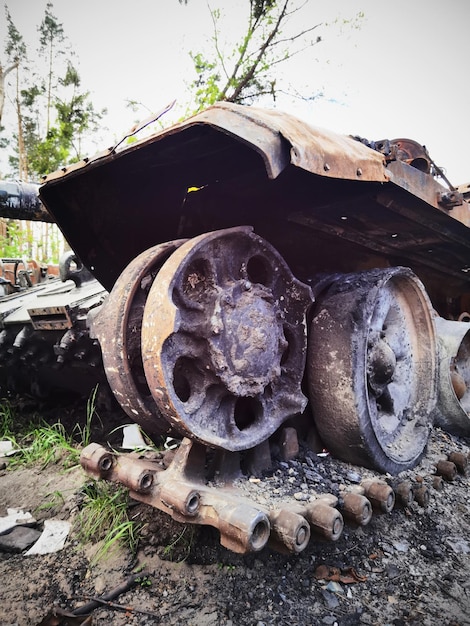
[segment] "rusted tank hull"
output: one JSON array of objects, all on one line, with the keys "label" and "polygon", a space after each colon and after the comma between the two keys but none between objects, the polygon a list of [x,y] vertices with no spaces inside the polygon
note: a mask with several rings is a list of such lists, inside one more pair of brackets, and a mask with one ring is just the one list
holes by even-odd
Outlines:
[{"label": "rusted tank hull", "polygon": [[277,248],[298,278],[307,282],[314,274],[400,265],[411,267],[424,283],[441,315],[454,315],[461,307],[461,297],[470,292],[469,241],[470,211],[466,202],[446,204],[446,190],[426,173],[402,161],[385,162],[383,155],[350,138],[311,128],[291,116],[244,107],[220,105],[120,152],[104,154],[48,177],[39,194],[79,256],[106,288],[111,289],[118,275],[133,258],[152,245],[177,238],[190,237],[211,230],[248,224]]}]

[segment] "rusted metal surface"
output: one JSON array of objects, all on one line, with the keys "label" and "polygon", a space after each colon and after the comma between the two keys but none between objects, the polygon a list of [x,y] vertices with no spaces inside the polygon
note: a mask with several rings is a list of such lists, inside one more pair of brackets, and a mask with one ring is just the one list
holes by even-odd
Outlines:
[{"label": "rusted metal surface", "polygon": [[134,259],[117,280],[112,292],[91,320],[91,335],[97,337],[100,343],[105,371],[111,388],[118,402],[131,419],[139,423],[148,435],[159,435],[169,431],[170,426],[167,420],[163,418],[153,399],[147,384],[143,368],[141,346],[141,333],[143,312],[150,288],[153,281],[165,260],[184,242],[176,241],[154,246]]},{"label": "rusted metal surface", "polygon": [[[238,553],[257,552],[267,545],[272,549],[285,553],[299,553],[307,547],[311,537],[335,541],[341,536],[344,524],[342,515],[337,508],[338,498],[331,494],[318,495],[310,502],[304,504],[294,501],[286,502],[280,507],[269,509],[254,502],[235,487],[222,471],[219,479],[221,484],[208,484],[205,475],[206,456],[204,447],[188,439],[184,439],[166,470],[161,462],[129,455],[119,455],[97,444],[91,444],[82,451],[81,464],[87,473],[97,478],[120,482],[128,487],[133,498],[166,512],[179,522],[214,526],[219,530],[222,545]],[[355,493],[348,504],[343,505],[342,509],[357,523],[364,525],[370,521],[372,513],[371,500]],[[369,493],[373,492],[374,480],[368,487]]]},{"label": "rusted metal surface", "polygon": [[371,502],[363,494],[351,492],[343,494],[342,499],[342,512],[345,517],[360,526],[366,526],[370,521],[373,514]]},{"label": "rusted metal surface", "polygon": [[153,397],[160,410],[178,431],[207,445],[233,451],[253,448],[273,434],[285,420],[304,409],[307,401],[301,390],[306,350],[305,314],[311,301],[310,289],[295,279],[280,255],[246,226],[196,237],[180,247],[165,263],[152,284],[145,306],[142,328],[142,354],[146,378]]},{"label": "rusted metal surface", "polygon": [[405,507],[409,507],[414,499],[412,484],[410,480],[405,480],[399,482],[394,489],[396,497],[400,504]]},{"label": "rusted metal surface", "polygon": [[[269,178],[276,178],[290,162],[307,171],[327,177],[385,182],[388,178],[383,156],[376,151],[372,151],[350,137],[317,127],[313,127],[291,115],[273,110],[242,106],[221,102],[168,129],[156,133],[151,137],[131,145],[125,152],[129,153],[195,126],[205,125],[231,136],[249,145],[262,156]],[[109,154],[99,153],[96,157],[82,161],[71,168],[64,168],[45,177],[44,182],[53,180],[103,162],[107,158],[116,153],[113,149]]]},{"label": "rusted metal surface", "polygon": [[424,451],[432,424],[432,413],[436,397],[436,339],[430,304],[422,285],[407,268],[394,268],[387,270],[359,273],[339,277],[317,300],[310,330],[308,364],[310,398],[316,424],[322,438],[330,450],[340,458],[394,474],[414,466]]},{"label": "rusted metal surface", "polygon": [[[426,202],[429,207],[433,207],[445,213],[454,220],[459,222],[468,228],[470,225],[470,209],[468,203],[460,196],[451,193],[425,172],[416,169],[405,162],[399,161],[394,161],[388,165],[387,169],[392,182],[399,187],[411,193],[415,196]],[[444,197],[453,198],[452,202],[445,202]],[[468,232],[464,230],[462,231],[468,238]],[[431,211],[428,212],[432,215]]]},{"label": "rusted metal surface", "polygon": [[388,513],[392,511],[395,505],[395,495],[392,487],[383,481],[375,480],[367,480],[362,482],[361,486],[366,496],[370,501],[373,507],[385,513]]},{"label": "rusted metal surface", "polygon": [[466,475],[468,471],[469,467],[469,459],[467,455],[463,453],[453,451],[448,456],[448,460],[453,463],[454,463],[458,470],[460,474]]},{"label": "rusted metal surface", "polygon": [[[402,148],[385,167],[383,155],[353,139],[313,128],[286,114],[224,103],[118,152],[108,154],[47,179],[41,193],[73,247],[106,288],[110,290],[121,271],[138,254],[157,243],[246,223],[279,250],[297,277],[303,280],[311,273],[354,270],[391,265],[410,265],[433,295],[440,314],[444,315],[448,295],[470,290],[469,241],[470,210],[467,202],[442,204],[451,191],[436,181],[431,174],[413,167],[416,158],[407,159]],[[188,194],[190,188],[199,190]]]},{"label": "rusted metal surface", "polygon": [[429,490],[427,486],[420,483],[417,483],[413,488],[413,496],[417,503],[424,508],[428,507],[430,503],[430,494]]},{"label": "rusted metal surface", "polygon": [[[185,438],[171,461],[167,455],[165,464],[131,456],[119,456],[99,447],[86,448],[81,463],[94,475],[123,482],[137,499],[157,507],[183,522],[209,524],[219,529],[223,544],[238,552],[257,551],[268,545],[288,554],[304,550],[312,534],[334,541],[342,534],[343,516],[359,526],[369,523],[373,509],[389,513],[396,498],[407,508],[414,499],[425,507],[429,494],[422,483],[394,485],[369,480],[346,494],[313,497],[307,502],[266,509],[232,490],[209,484],[204,471],[210,447],[222,481],[230,482],[240,469],[240,451],[246,471],[260,473],[271,466],[270,444],[273,440],[284,463],[299,454],[299,438],[318,427],[322,445],[339,458],[395,474],[413,467],[423,454],[432,424],[438,374],[450,398],[468,421],[468,346],[460,329],[439,372],[433,307],[442,317],[465,320],[470,306],[470,214],[468,188],[442,184],[432,175],[441,172],[423,146],[405,138],[369,144],[312,127],[287,114],[222,103],[122,150],[122,141],[112,149],[46,177],[40,195],[85,266],[64,265],[68,285],[50,292],[32,291],[27,300],[11,302],[1,311],[0,358],[12,358],[17,372],[25,365],[93,364],[100,342],[107,379],[123,409],[154,438],[167,433]],[[308,367],[306,373],[306,317],[310,315]],[[307,388],[314,422],[308,425]],[[449,415],[440,394],[440,412]],[[91,281],[86,268],[102,283]]]},{"label": "rusted metal surface", "polygon": [[448,320],[438,317],[435,320],[438,335],[439,355],[439,394],[435,414],[436,423],[446,430],[454,434],[466,436],[470,435],[470,323]]}]

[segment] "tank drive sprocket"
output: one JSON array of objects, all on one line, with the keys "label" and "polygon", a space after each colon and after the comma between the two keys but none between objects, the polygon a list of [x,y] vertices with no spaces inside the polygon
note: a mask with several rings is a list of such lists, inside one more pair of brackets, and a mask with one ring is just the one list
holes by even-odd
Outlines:
[{"label": "tank drive sprocket", "polygon": [[205,234],[190,240],[175,251],[162,267],[151,287],[145,307],[142,328],[142,353],[145,373],[152,396],[160,410],[178,431],[211,447],[235,451],[252,448],[269,438],[286,419],[304,410],[307,401],[301,390],[306,353],[305,313],[312,299],[309,287],[295,279],[279,253],[267,242],[253,233],[251,227],[238,227]]}]

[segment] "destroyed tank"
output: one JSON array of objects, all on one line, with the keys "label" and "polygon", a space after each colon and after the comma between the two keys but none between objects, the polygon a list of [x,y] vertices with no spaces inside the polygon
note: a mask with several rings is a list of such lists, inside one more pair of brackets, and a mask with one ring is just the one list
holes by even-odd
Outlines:
[{"label": "destroyed tank", "polygon": [[[430,432],[435,422],[458,435],[470,435],[470,212],[464,189],[454,189],[423,147],[408,138],[372,142],[316,128],[281,112],[222,103],[127,147],[122,144],[47,176],[39,194],[78,257],[110,295],[86,316],[90,337],[99,341],[108,382],[123,410],[156,442],[169,435],[183,440],[171,463],[122,456],[93,443],[82,452],[82,464],[91,474],[127,483],[136,498],[164,510],[180,521],[210,524],[219,528],[223,544],[240,552],[260,549],[269,541],[282,550],[297,552],[305,547],[313,524],[335,539],[343,524],[331,501],[319,500],[310,506],[267,511],[207,482],[209,476],[221,479],[269,467],[271,451],[288,447],[296,452],[299,440],[326,450],[343,461],[395,475],[415,467],[425,451]],[[373,496],[366,485],[355,501],[359,523],[367,523]],[[382,484],[381,506],[388,511],[393,504],[394,492]],[[43,316],[52,321],[55,313],[44,309]]]},{"label": "destroyed tank", "polygon": [[[90,338],[86,321],[88,312],[93,308],[101,305],[107,292],[82,264],[73,251],[63,253],[58,265],[44,264],[25,258],[0,258],[0,388],[3,394],[16,393],[44,398],[52,393],[65,392],[87,397],[97,384],[106,385],[98,341]],[[39,185],[17,181],[0,181],[0,215],[5,218],[47,222],[53,221],[40,200],[38,193]]]}]

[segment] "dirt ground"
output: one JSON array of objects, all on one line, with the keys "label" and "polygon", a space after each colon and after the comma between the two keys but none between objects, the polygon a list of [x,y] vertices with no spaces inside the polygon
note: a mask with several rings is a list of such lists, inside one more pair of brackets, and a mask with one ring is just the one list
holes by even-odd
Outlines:
[{"label": "dirt ground", "polygon": [[[130,508],[132,517],[144,523],[138,551],[135,557],[123,550],[92,566],[98,545],[81,546],[73,532],[60,552],[44,556],[26,556],[22,553],[0,552],[0,626],[60,624],[49,616],[54,609],[70,611],[112,590],[140,569],[140,582],[114,600],[112,606],[99,605],[85,624],[125,626],[155,624],[197,626],[329,625],[470,626],[470,476],[461,474],[438,490],[430,487],[437,462],[453,450],[469,454],[469,442],[435,429],[422,464],[399,478],[420,478],[431,490],[431,499],[426,509],[414,502],[408,507],[396,506],[390,514],[374,514],[369,526],[357,527],[346,524],[342,537],[335,543],[312,539],[306,550],[297,556],[284,556],[267,549],[255,554],[240,556],[220,547],[217,530],[182,526],[161,513],[139,503]],[[0,471],[0,516],[8,506],[31,511],[40,522],[50,516],[73,521],[77,511],[77,495],[87,478],[79,467],[65,473],[60,467],[8,470]],[[298,460],[278,463],[259,481],[244,484],[254,499],[267,499],[271,493],[306,493],[322,484],[329,492],[357,483],[361,476],[371,477],[375,473],[303,450]],[[40,508],[58,490],[65,501],[52,510]],[[78,624],[84,619],[75,617],[59,623]]]}]

